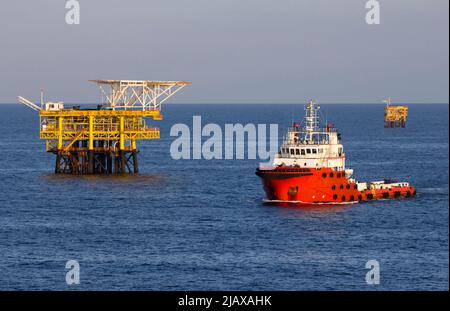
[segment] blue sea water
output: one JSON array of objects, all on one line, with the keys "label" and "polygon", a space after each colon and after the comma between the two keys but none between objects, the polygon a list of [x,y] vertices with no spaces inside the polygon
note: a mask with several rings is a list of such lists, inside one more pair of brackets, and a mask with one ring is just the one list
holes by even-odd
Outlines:
[{"label": "blue sea water", "polygon": [[[169,136],[171,126],[176,123],[192,124],[192,115],[201,115],[203,123],[279,123],[281,136],[293,118],[301,120],[304,105],[164,105],[165,120],[160,122],[162,138],[157,141],[140,142],[140,175],[116,177],[53,175],[54,156],[44,152],[44,143],[38,139],[38,118],[35,112],[19,105],[0,105],[0,290],[318,290],[448,290],[449,263],[448,240],[449,166],[448,105],[423,105],[410,105],[407,129],[384,129],[383,124],[383,105],[323,105],[320,111],[341,130],[348,166],[354,169],[357,180],[374,180],[391,177],[409,181],[417,187],[418,195],[413,199],[373,202],[329,208],[308,208],[280,207],[263,204],[264,192],[254,172],[259,160],[172,160],[169,150],[174,137]],[[66,263],[70,259],[78,260],[81,267],[80,285],[66,286]],[[381,272],[379,285],[366,285],[366,261],[379,260]]]}]

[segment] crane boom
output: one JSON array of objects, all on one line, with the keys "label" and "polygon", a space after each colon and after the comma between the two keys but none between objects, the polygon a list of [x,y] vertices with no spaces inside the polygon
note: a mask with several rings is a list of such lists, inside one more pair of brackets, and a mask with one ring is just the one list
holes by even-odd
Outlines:
[{"label": "crane boom", "polygon": [[39,106],[35,104],[29,100],[21,96],[18,96],[18,101],[23,104],[32,109],[38,111],[42,110],[43,109]]}]

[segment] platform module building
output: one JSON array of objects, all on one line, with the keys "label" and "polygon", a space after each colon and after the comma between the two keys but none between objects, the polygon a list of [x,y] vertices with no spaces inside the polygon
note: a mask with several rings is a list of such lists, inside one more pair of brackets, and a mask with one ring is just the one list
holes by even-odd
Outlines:
[{"label": "platform module building", "polygon": [[102,103],[95,108],[88,109],[78,106],[66,108],[62,102],[50,102],[44,103],[42,99],[40,106],[22,97],[18,97],[20,102],[39,112],[40,126],[40,138],[46,141],[46,151],[56,155],[55,168],[55,173],[80,174],[108,174],[139,173],[137,140],[160,139],[160,129],[152,125],[153,121],[159,121],[163,119],[160,105],[191,82],[183,81],[99,80],[91,80],[99,85],[103,98]]},{"label": "platform module building", "polygon": [[384,119],[384,123],[386,128],[395,128],[402,127],[402,128],[406,127],[406,121],[408,113],[408,107],[403,105],[392,105],[390,99],[383,101],[386,103],[385,110]]}]

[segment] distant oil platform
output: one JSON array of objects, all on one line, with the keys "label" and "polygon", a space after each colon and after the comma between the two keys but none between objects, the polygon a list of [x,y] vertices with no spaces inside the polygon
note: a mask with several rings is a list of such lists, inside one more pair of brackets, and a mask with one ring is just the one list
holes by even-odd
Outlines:
[{"label": "distant oil platform", "polygon": [[151,140],[160,138],[160,132],[159,128],[147,125],[148,121],[155,121],[162,120],[161,109],[161,104],[191,82],[183,81],[152,81],[118,80],[90,80],[100,86],[102,97],[102,104],[93,109],[83,109],[79,106],[65,108],[63,102],[50,102],[44,103],[42,90],[41,94],[41,104],[38,105],[20,96],[18,98],[21,103],[39,112],[40,126],[40,139],[46,140],[46,151],[56,155],[55,174],[111,174],[138,173],[137,140]]},{"label": "distant oil platform", "polygon": [[384,101],[386,103],[384,117],[384,127],[387,128],[399,128],[397,127],[405,128],[406,126],[406,122],[408,111],[408,107],[403,105],[393,105],[391,104],[391,100],[389,97],[388,99]]}]

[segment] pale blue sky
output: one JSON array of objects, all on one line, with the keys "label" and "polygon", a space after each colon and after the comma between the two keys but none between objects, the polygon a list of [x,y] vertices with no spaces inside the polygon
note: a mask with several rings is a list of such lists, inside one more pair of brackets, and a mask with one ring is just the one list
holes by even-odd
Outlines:
[{"label": "pale blue sky", "polygon": [[47,99],[60,100],[67,102],[98,102],[100,98],[98,88],[86,81],[90,79],[151,79],[188,80],[194,83],[173,98],[172,102],[231,103],[263,102],[268,103],[302,102],[311,97],[323,102],[379,102],[385,97],[391,96],[395,102],[448,102],[449,62],[449,0],[381,0],[381,25],[371,27],[365,23],[365,0],[137,0],[81,0],[81,25],[69,25],[65,23],[65,0],[48,0],[30,1],[3,1],[0,6],[0,102],[15,102],[18,94],[38,100],[40,86],[45,87]]}]

